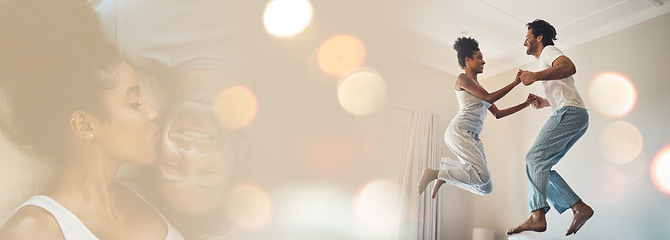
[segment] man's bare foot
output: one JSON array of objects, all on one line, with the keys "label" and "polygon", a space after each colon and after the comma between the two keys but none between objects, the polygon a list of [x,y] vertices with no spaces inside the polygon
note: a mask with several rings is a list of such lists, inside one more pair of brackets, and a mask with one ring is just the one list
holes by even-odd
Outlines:
[{"label": "man's bare foot", "polygon": [[443,180],[437,180],[437,181],[432,191],[431,198],[434,199],[435,199],[437,193],[441,185],[445,183],[445,181]]},{"label": "man's bare foot", "polygon": [[522,224],[514,228],[509,229],[507,232],[508,235],[519,233],[526,231],[544,232],[546,229],[547,222],[546,224],[545,214],[543,209],[539,209],[532,212],[529,218]]},{"label": "man's bare foot", "polygon": [[584,225],[586,221],[590,219],[594,213],[593,209],[587,205],[582,201],[580,201],[571,207],[572,210],[574,215],[572,223],[568,230],[566,234],[566,236],[573,234],[574,234]]},{"label": "man's bare foot", "polygon": [[418,188],[418,195],[421,195],[425,190],[428,184],[437,178],[439,172],[440,171],[429,168],[425,168],[420,180],[419,179]]}]

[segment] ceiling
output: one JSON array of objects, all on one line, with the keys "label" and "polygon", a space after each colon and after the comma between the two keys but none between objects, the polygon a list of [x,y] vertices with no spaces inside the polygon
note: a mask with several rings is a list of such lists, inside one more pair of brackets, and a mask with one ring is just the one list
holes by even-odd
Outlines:
[{"label": "ceiling", "polygon": [[393,48],[396,53],[416,62],[455,76],[462,72],[456,61],[456,53],[451,46],[458,36],[471,36],[477,39],[487,64],[485,70],[480,79],[513,69],[530,62],[535,59],[526,55],[523,42],[527,30],[525,24],[537,18],[543,19],[551,23],[558,31],[556,45],[564,51],[571,48],[666,13],[670,11],[670,0],[513,0],[509,1],[485,0],[393,0],[397,5],[394,21],[407,33],[402,35],[408,36],[402,48]]}]

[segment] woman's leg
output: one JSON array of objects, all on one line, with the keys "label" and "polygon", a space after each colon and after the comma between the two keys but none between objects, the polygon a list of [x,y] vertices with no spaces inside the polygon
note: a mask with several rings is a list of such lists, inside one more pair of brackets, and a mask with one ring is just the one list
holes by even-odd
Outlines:
[{"label": "woman's leg", "polygon": [[489,194],[492,190],[492,183],[484,152],[483,145],[479,138],[478,134],[461,128],[450,125],[445,134],[445,141],[452,152],[458,157],[459,161],[454,160],[447,158],[442,158],[438,175],[438,179],[450,184],[464,189],[471,192],[482,195]]}]

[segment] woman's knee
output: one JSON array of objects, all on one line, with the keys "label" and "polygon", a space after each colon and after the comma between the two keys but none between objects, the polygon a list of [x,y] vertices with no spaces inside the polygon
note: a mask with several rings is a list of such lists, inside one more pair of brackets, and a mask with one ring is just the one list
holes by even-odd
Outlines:
[{"label": "woman's knee", "polygon": [[474,182],[473,184],[476,185],[487,185],[491,182],[491,178],[490,173],[488,170],[484,170],[484,171],[479,172],[478,177]]},{"label": "woman's knee", "polygon": [[493,186],[491,182],[489,181],[490,182],[486,184],[481,186],[479,189],[480,191],[480,195],[486,195],[491,193],[493,189]]}]

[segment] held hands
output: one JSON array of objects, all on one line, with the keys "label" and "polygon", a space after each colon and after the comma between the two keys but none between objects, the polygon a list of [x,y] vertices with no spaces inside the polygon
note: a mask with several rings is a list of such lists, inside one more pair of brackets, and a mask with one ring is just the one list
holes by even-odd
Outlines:
[{"label": "held hands", "polygon": [[517,75],[520,79],[522,83],[526,86],[530,85],[537,81],[537,79],[535,75],[535,72],[532,72],[524,70],[519,69],[519,71]]},{"label": "held hands", "polygon": [[531,93],[529,93],[527,98],[525,102],[524,103],[528,105],[530,105],[535,101],[537,101],[537,98],[538,96]]},{"label": "held hands", "polygon": [[521,71],[519,71],[516,76],[513,82],[514,86],[515,86],[521,83],[521,81],[520,74],[521,76]]}]

